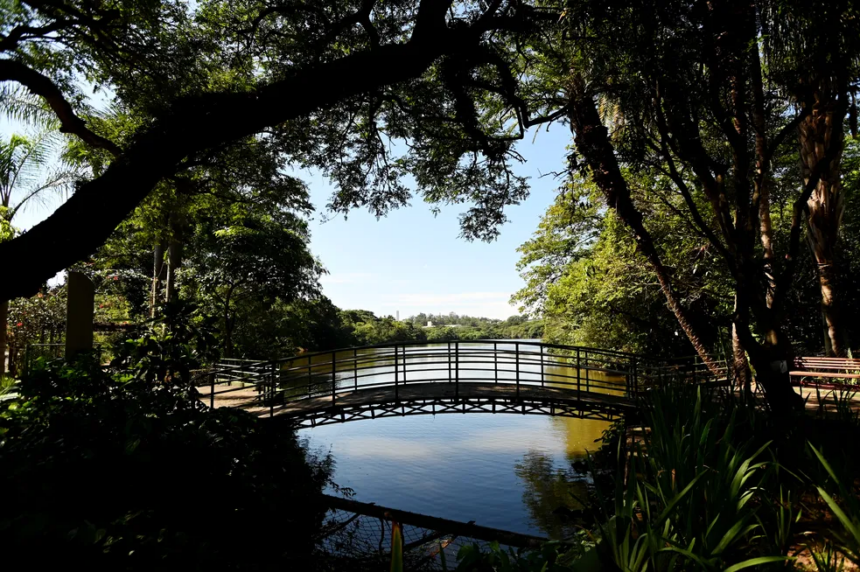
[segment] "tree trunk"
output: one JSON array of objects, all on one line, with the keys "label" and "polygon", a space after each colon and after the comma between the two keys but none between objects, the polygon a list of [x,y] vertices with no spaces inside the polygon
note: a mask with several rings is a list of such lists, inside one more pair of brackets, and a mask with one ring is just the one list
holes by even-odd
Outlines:
[{"label": "tree trunk", "polygon": [[161,288],[162,275],[164,267],[164,246],[160,244],[156,244],[154,251],[154,260],[153,275],[151,293],[151,308],[150,317],[155,319],[159,297],[158,295]]},{"label": "tree trunk", "polygon": [[182,260],[182,244],[177,240],[172,238],[168,246],[168,262],[165,297],[165,301],[170,302],[176,298],[177,292],[176,280],[178,271],[181,266]]},{"label": "tree trunk", "polygon": [[833,264],[826,264],[818,263],[819,285],[820,289],[825,351],[829,355],[840,357],[845,357],[847,350],[847,346],[844,342],[845,338],[844,327],[836,305],[837,298],[836,293],[836,285],[840,283],[837,272],[837,266]]},{"label": "tree trunk", "polygon": [[0,376],[4,375],[6,371],[6,356],[7,344],[8,322],[8,301],[0,302]]},{"label": "tree trunk", "polygon": [[607,203],[633,232],[638,251],[643,254],[652,266],[668,305],[694,349],[709,369],[716,374],[721,370],[709,354],[672,286],[670,278],[650,234],[645,227],[642,216],[632,201],[628,187],[618,165],[611,142],[608,137],[608,131],[601,121],[593,98],[585,92],[582,79],[575,76],[571,80],[569,118],[574,132],[576,149],[585,160],[591,171],[591,177],[603,194]]},{"label": "tree trunk", "polygon": [[752,376],[745,350],[738,335],[737,326],[733,323],[731,327],[731,334],[733,369],[735,376],[735,382],[737,387],[742,389],[746,394],[751,394],[751,386]]},{"label": "tree trunk", "polygon": [[423,0],[419,9],[411,40],[353,53],[321,64],[288,71],[283,78],[255,91],[242,93],[208,93],[196,98],[183,98],[175,103],[145,131],[135,136],[119,160],[113,161],[103,174],[84,184],[49,217],[25,233],[0,245],[0,256],[6,267],[18,269],[15,280],[0,280],[0,299],[31,295],[57,272],[92,254],[148,195],[160,180],[175,173],[184,157],[259,133],[269,126],[279,125],[354,98],[377,92],[384,87],[420,77],[444,55],[470,59],[482,52],[482,37],[494,27],[495,17],[482,18],[473,25],[448,27],[446,21],[448,3]]},{"label": "tree trunk", "polygon": [[815,93],[811,114],[798,126],[800,148],[801,170],[804,184],[808,183],[813,170],[831,145],[837,146],[835,156],[822,172],[820,179],[807,202],[808,210],[808,226],[807,239],[816,263],[818,272],[826,346],[830,355],[844,356],[848,347],[844,325],[840,321],[841,291],[841,274],[838,238],[844,210],[844,199],[841,191],[840,166],[844,141],[841,118],[834,117],[837,93],[829,80],[821,80]]},{"label": "tree trunk", "polygon": [[767,402],[774,412],[783,412],[796,411],[802,408],[803,402],[801,397],[794,392],[788,372],[791,364],[788,360],[788,356],[780,347],[750,352],[750,361],[755,370],[755,378],[758,385],[763,389]]},{"label": "tree trunk", "polygon": [[175,300],[178,294],[177,287],[177,276],[182,264],[184,232],[184,227],[183,214],[179,205],[174,205],[174,208],[170,214],[169,220],[170,234],[170,239],[168,245],[168,261],[167,278],[165,300],[169,302]]}]

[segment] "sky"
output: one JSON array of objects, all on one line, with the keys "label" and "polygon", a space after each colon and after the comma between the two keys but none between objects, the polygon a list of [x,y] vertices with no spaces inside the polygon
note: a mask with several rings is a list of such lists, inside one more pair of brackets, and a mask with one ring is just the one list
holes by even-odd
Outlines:
[{"label": "sky", "polygon": [[[308,184],[315,210],[311,223],[311,249],[329,272],[321,280],[324,293],[340,308],[369,310],[381,316],[391,315],[403,318],[420,313],[454,313],[502,319],[517,313],[509,298],[525,284],[515,267],[520,255],[516,249],[535,232],[542,214],[553,201],[560,182],[549,173],[563,170],[570,133],[563,125],[554,125],[547,131],[532,132],[520,144],[519,151],[527,161],[516,169],[518,173],[529,177],[532,192],[526,202],[506,210],[509,222],[502,227],[500,238],[490,243],[461,239],[458,217],[469,205],[442,207],[441,213],[434,217],[429,205],[419,199],[379,220],[365,211],[353,211],[346,220],[341,216],[333,217],[324,211],[333,189],[325,178],[314,172],[294,173]],[[16,216],[15,227],[26,229],[47,217],[60,203],[55,199],[32,207]],[[5,138],[14,127],[0,122],[0,134]]]}]

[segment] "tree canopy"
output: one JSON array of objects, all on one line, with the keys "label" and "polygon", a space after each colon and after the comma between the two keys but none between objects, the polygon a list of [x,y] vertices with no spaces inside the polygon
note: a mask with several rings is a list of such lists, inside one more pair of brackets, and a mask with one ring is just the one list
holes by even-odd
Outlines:
[{"label": "tree canopy", "polygon": [[[516,85],[504,41],[534,34],[540,22],[557,19],[558,11],[519,2],[457,3],[429,0],[387,3],[309,2],[296,6],[288,2],[237,3],[217,1],[199,3],[193,10],[183,3],[21,2],[5,18],[1,79],[40,95],[61,121],[62,129],[115,157],[50,218],[0,249],[0,257],[19,264],[35,248],[45,254],[13,283],[0,285],[0,299],[31,292],[51,274],[91,254],[160,181],[205,160],[211,153],[252,135],[277,144],[296,164],[318,166],[339,185],[332,206],[336,211],[363,205],[380,214],[406,201],[409,192],[403,180],[408,174],[427,198],[477,204],[463,216],[467,236],[491,236],[505,206],[524,197],[525,184],[510,171],[511,144],[532,120],[521,113],[480,113],[471,102],[475,91],[503,100]],[[101,117],[76,103],[81,97],[72,79],[77,73],[97,86],[110,87],[136,120],[134,129],[109,138]],[[62,240],[73,231],[76,241]]]}]

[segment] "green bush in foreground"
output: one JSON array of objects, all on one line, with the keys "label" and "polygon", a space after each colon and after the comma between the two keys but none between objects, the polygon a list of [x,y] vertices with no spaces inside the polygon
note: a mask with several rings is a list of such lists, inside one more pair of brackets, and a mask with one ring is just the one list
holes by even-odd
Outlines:
[{"label": "green bush in foreground", "polygon": [[264,570],[291,567],[307,569],[314,558],[314,537],[326,512],[319,496],[329,477],[328,461],[308,459],[290,427],[281,427],[232,409],[208,410],[189,395],[190,353],[176,350],[176,342],[191,343],[185,332],[174,331],[168,335],[151,333],[135,343],[148,350],[125,362],[129,372],[119,375],[104,371],[94,360],[85,357],[73,364],[50,365],[36,371],[21,384],[22,398],[0,411],[0,485],[5,492],[0,515],[0,539],[6,560],[26,562],[30,569],[43,569],[56,562],[88,570]]},{"label": "green bush in foreground", "polygon": [[[744,569],[795,569],[797,556],[804,552],[820,571],[839,570],[847,560],[860,565],[860,501],[854,487],[857,465],[850,452],[860,433],[855,415],[822,420],[803,416],[776,424],[772,416],[754,405],[726,395],[704,394],[690,387],[671,387],[651,393],[642,403],[643,440],[628,446],[626,439],[616,440],[617,472],[610,486],[596,486],[592,528],[572,543],[549,543],[540,551],[506,551],[494,545],[484,552],[473,546],[461,550],[458,570],[505,571],[622,570],[626,572],[697,570],[733,572]],[[828,462],[815,443],[825,446],[836,463]],[[812,509],[799,499],[811,499]]]}]

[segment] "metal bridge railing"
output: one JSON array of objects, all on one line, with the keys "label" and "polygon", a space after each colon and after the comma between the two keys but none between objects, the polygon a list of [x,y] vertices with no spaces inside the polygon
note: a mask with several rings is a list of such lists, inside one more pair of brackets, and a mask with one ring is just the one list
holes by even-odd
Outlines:
[{"label": "metal bridge railing", "polygon": [[577,395],[598,393],[629,397],[670,381],[700,383],[728,378],[726,362],[718,362],[717,370],[713,371],[699,359],[656,360],[645,356],[608,350],[532,342],[499,340],[448,341],[434,346],[419,342],[360,347],[312,353],[274,361],[224,360],[209,372],[205,384],[210,386],[210,405],[223,394],[254,391],[258,402],[266,404],[271,413],[296,401],[329,396],[333,406],[343,394],[368,389],[391,388],[397,400],[404,388],[425,383],[446,383],[452,385],[456,398],[464,384],[509,384],[518,398],[521,388],[546,387],[569,390]]}]

